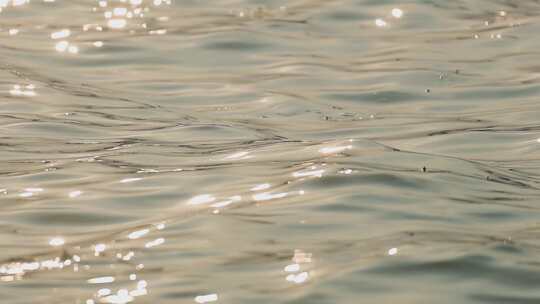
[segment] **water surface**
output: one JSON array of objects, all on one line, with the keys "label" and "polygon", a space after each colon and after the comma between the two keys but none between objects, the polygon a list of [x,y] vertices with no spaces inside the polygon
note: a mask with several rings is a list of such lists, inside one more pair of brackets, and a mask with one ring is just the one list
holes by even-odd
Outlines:
[{"label": "water surface", "polygon": [[537,303],[540,299],[539,227],[540,169],[540,80],[540,3],[534,0],[386,1],[360,0],[238,0],[194,1],[103,0],[53,1],[0,0],[0,296],[3,303],[263,303]]}]

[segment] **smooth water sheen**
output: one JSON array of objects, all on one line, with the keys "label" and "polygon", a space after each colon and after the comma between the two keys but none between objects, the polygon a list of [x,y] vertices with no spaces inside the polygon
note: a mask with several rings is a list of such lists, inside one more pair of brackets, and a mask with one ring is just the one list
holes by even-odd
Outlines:
[{"label": "smooth water sheen", "polygon": [[540,2],[536,0],[289,0],[174,0],[0,0],[0,302],[13,304],[42,303],[176,303],[539,303],[540,295]]}]

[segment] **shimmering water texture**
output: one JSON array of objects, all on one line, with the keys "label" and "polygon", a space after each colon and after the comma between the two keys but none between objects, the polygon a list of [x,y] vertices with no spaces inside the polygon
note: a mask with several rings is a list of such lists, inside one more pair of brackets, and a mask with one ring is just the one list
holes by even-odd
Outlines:
[{"label": "shimmering water texture", "polygon": [[540,303],[540,105],[540,2],[533,0],[380,0],[215,0],[116,0],[0,0],[0,302],[13,304],[46,303],[98,304],[103,303],[269,303]]}]

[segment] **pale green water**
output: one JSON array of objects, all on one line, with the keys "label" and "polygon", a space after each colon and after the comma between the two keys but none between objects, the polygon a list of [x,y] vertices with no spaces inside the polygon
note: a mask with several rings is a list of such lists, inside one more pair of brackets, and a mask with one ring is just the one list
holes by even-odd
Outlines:
[{"label": "pale green water", "polygon": [[0,303],[412,303],[537,303],[540,299],[540,103],[540,2],[532,0],[299,1],[101,1],[0,1],[0,274]]}]

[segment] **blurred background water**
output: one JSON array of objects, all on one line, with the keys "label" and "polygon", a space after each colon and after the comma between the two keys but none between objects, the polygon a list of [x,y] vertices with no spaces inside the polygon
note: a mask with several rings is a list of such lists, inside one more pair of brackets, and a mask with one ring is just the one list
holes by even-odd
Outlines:
[{"label": "blurred background water", "polygon": [[363,303],[537,303],[540,299],[540,151],[540,38],[540,2],[536,0],[376,0],[172,0],[0,0],[0,296],[2,303]]}]

